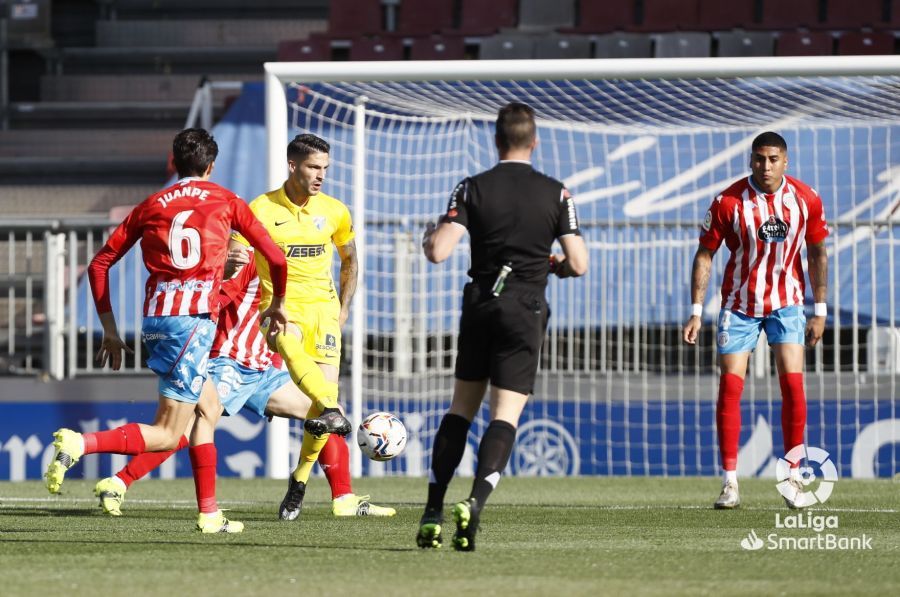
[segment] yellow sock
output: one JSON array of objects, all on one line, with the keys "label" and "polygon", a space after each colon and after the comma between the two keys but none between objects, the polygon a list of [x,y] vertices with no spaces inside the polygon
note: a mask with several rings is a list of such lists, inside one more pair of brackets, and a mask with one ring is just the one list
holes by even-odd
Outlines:
[{"label": "yellow sock", "polygon": [[286,365],[293,380],[304,393],[312,399],[320,412],[326,408],[337,408],[338,384],[326,380],[322,371],[317,364],[305,351],[301,340],[290,332],[277,335],[276,346]]},{"label": "yellow sock", "polygon": [[[307,483],[313,467],[317,460],[320,452],[329,438],[329,434],[317,437],[310,433],[304,433],[301,448],[299,460],[297,465],[292,474],[295,481]],[[307,416],[313,418],[321,415],[321,411],[314,403],[310,408]]]}]

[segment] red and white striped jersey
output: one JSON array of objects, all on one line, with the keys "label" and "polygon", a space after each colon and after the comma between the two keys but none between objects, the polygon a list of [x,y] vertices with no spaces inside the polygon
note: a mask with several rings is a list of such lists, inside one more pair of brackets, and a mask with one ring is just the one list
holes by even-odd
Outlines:
[{"label": "red and white striped jersey", "polygon": [[[111,312],[108,277],[109,268],[137,242],[141,241],[143,261],[149,273],[143,311],[145,316],[166,316],[211,314],[214,319],[217,315],[218,297],[228,245],[232,229],[241,231],[279,271],[272,279],[286,280],[285,255],[274,243],[243,200],[230,191],[214,183],[194,178],[185,178],[146,199],[136,207],[115,230],[89,265],[89,278],[98,313]],[[281,282],[282,296],[285,285]]]},{"label": "red and white striped jersey", "polygon": [[821,200],[816,191],[797,179],[785,175],[781,186],[775,193],[767,194],[756,188],[750,177],[735,182],[713,201],[702,227],[700,244],[711,251],[716,251],[724,240],[731,253],[725,269],[721,290],[722,308],[740,312],[752,317],[765,317],[773,311],[789,305],[804,305],[805,281],[801,253],[804,241],[815,245],[826,238],[828,230]]},{"label": "red and white striped jersey", "polygon": [[[261,296],[260,280],[256,269],[255,262],[252,258],[235,276],[222,284],[220,297],[221,309],[216,334],[210,354],[210,358],[227,357],[248,368],[262,371],[271,366],[277,354],[269,349],[261,332],[258,308]],[[281,366],[277,361],[275,366]]]}]

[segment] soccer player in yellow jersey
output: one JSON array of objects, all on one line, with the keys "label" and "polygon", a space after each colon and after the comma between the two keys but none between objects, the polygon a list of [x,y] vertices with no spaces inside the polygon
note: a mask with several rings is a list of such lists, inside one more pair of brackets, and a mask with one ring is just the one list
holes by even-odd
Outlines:
[{"label": "soccer player in yellow jersey", "polygon": [[[287,150],[289,176],[282,187],[259,196],[250,203],[250,208],[285,254],[288,266],[287,287],[284,303],[288,321],[285,329],[270,328],[267,333],[267,340],[272,348],[280,353],[294,382],[314,402],[304,426],[305,432],[299,462],[289,481],[289,487],[280,509],[281,519],[292,520],[299,515],[310,472],[330,432],[346,436],[351,430],[351,423],[342,415],[337,402],[342,326],[348,318],[350,303],[356,289],[358,267],[353,227],[348,209],[340,201],[321,192],[329,162],[330,146],[326,141],[312,134],[301,134],[289,143]],[[256,264],[262,288],[260,311],[266,309],[272,300],[273,290],[268,265],[264,259],[256,258]],[[339,293],[335,288],[331,273],[333,246],[337,248],[341,261],[341,280]],[[234,241],[247,244],[245,239],[235,234]]]}]

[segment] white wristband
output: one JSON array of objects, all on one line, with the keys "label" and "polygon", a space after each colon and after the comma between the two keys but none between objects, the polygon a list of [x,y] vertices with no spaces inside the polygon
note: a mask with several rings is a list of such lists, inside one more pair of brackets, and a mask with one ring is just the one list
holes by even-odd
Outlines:
[{"label": "white wristband", "polygon": [[695,303],[691,305],[691,315],[697,317],[701,317],[703,312],[703,305],[701,304]]},{"label": "white wristband", "polygon": [[827,303],[814,303],[814,316],[819,317],[827,317]]}]

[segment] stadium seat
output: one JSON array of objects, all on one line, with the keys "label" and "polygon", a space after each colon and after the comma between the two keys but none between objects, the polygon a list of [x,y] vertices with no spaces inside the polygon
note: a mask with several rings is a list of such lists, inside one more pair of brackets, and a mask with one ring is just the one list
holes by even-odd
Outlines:
[{"label": "stadium seat", "polygon": [[780,33],[776,42],[776,55],[786,56],[833,55],[834,38],[831,33],[822,31],[808,32],[797,32],[792,31]]},{"label": "stadium seat", "polygon": [[446,36],[434,36],[418,38],[413,39],[411,48],[410,59],[415,60],[457,60],[465,58],[465,41],[461,36],[455,35],[450,35]]},{"label": "stadium seat", "polygon": [[895,38],[893,33],[887,32],[871,32],[849,31],[838,37],[837,49],[837,53],[843,55],[880,55],[893,54],[895,51]]},{"label": "stadium seat", "polygon": [[504,28],[513,28],[517,25],[518,0],[461,0],[459,33],[470,35],[488,35],[493,34]]},{"label": "stadium seat", "polygon": [[534,57],[540,59],[556,59],[587,58],[591,58],[591,42],[589,38],[580,36],[551,36],[547,37],[542,37],[536,40],[534,50]]},{"label": "stadium seat", "polygon": [[758,26],[763,29],[790,30],[800,27],[810,28],[819,26],[821,22],[820,5],[819,0],[790,0],[790,10],[785,10],[786,6],[785,0],[761,0],[761,18]]},{"label": "stadium seat", "polygon": [[857,29],[861,27],[875,27],[886,23],[883,12],[884,4],[882,0],[827,0],[826,19],[822,26],[837,29]]},{"label": "stadium seat", "polygon": [[[676,29],[686,31],[699,29],[698,20],[699,15],[698,0],[643,0],[643,16],[639,29],[647,31],[669,32]],[[729,6],[734,2],[728,2]]]},{"label": "stadium seat", "polygon": [[282,62],[297,61],[327,61],[331,60],[331,41],[330,37],[317,35],[311,35],[307,40],[290,40],[279,42],[277,53],[277,60]]},{"label": "stadium seat", "polygon": [[711,35],[704,32],[673,32],[656,35],[655,57],[705,57],[710,56],[711,44]]},{"label": "stadium seat", "polygon": [[382,0],[330,0],[328,33],[333,37],[347,37],[354,38],[361,35],[378,33],[383,31],[382,18]]},{"label": "stadium seat", "polygon": [[404,46],[402,38],[393,36],[370,37],[365,37],[354,39],[351,45],[349,54],[350,60],[355,61],[392,60],[404,60]]},{"label": "stadium seat", "polygon": [[545,30],[575,27],[575,0],[520,0],[518,29],[527,30]]},{"label": "stadium seat", "polygon": [[748,28],[754,24],[754,11],[755,3],[751,0],[739,0],[725,3],[721,0],[699,0],[698,9],[698,22],[700,29],[708,31]]},{"label": "stadium seat", "polygon": [[497,35],[482,40],[479,51],[479,59],[530,59],[534,57],[534,50],[535,42],[533,38],[517,36]]},{"label": "stadium seat", "polygon": [[615,33],[606,35],[600,35],[595,40],[593,57],[598,58],[647,58],[652,57],[652,40],[649,35],[637,33]]},{"label": "stadium seat", "polygon": [[774,45],[774,39],[771,33],[765,32],[730,31],[717,34],[718,46],[717,56],[725,57],[768,56],[773,55]]},{"label": "stadium seat", "polygon": [[427,35],[451,29],[453,25],[454,2],[449,1],[417,0],[402,0],[399,4],[397,12],[397,33],[407,35]]},{"label": "stadium seat", "polygon": [[575,31],[586,33],[602,33],[628,29],[635,25],[635,0],[610,0],[590,2],[582,0],[579,4],[578,21]]}]

